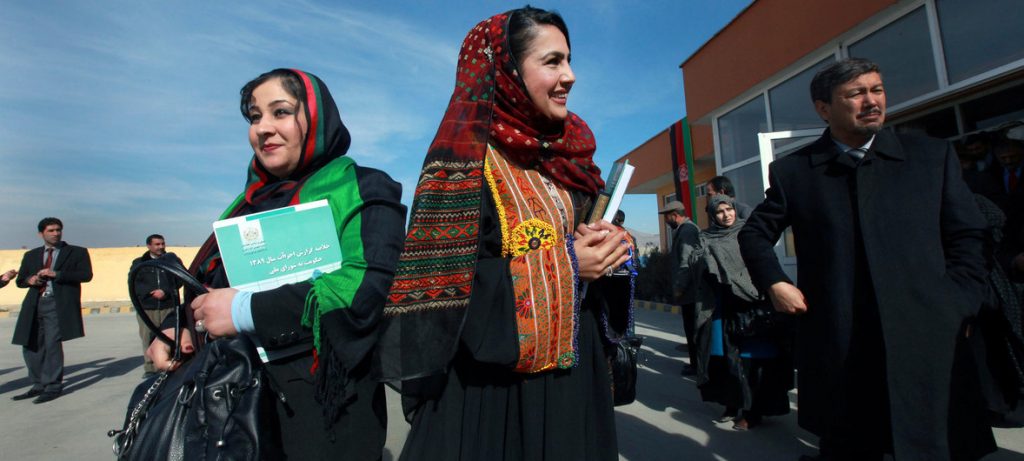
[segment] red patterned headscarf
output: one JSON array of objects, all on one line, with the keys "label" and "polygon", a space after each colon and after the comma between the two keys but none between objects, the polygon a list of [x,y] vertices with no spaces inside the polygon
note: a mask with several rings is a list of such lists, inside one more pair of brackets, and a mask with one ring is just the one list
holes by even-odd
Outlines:
[{"label": "red patterned headscarf", "polygon": [[564,187],[593,195],[605,186],[592,159],[596,146],[592,132],[583,120],[571,112],[557,133],[541,132],[551,124],[534,105],[518,72],[508,42],[508,21],[514,10],[482,21],[467,34],[459,52],[455,91],[425,160],[414,198],[410,227],[385,309],[385,322],[379,349],[381,377],[387,380],[407,379],[443,372],[454,353],[471,293],[478,251],[484,160],[488,144],[492,145],[510,159],[525,167],[536,169]]},{"label": "red patterned headscarf", "polygon": [[433,157],[442,158],[451,153],[454,158],[465,160],[483,160],[487,143],[491,143],[512,160],[522,165],[540,170],[551,179],[569,189],[579,190],[594,195],[604,186],[598,169],[592,159],[596,146],[592,132],[584,121],[574,113],[569,113],[560,132],[545,134],[539,129],[551,124],[534,105],[518,72],[508,44],[507,28],[510,12],[497,15],[480,23],[469,32],[460,50],[455,90],[443,119],[427,155],[427,165]]}]

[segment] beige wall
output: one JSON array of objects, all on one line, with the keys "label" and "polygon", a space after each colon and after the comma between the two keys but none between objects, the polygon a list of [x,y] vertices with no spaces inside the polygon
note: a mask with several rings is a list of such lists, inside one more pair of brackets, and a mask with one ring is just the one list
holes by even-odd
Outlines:
[{"label": "beige wall", "polygon": [[[132,260],[140,256],[146,251],[145,247],[108,248],[89,248],[94,276],[92,281],[83,285],[82,301],[127,301],[127,274]],[[19,307],[25,295],[25,289],[17,288],[13,282],[0,290],[0,307],[8,308]],[[23,256],[26,250],[0,250],[0,271],[19,268]],[[187,266],[198,252],[198,247],[169,247],[167,251],[176,253]]]}]

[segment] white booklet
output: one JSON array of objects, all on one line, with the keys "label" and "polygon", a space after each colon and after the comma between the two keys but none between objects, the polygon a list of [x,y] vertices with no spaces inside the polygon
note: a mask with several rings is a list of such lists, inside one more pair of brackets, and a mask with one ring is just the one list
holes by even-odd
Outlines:
[{"label": "white booklet", "polygon": [[[230,286],[241,291],[258,292],[272,289],[287,284],[309,280],[317,273],[328,273],[341,268],[342,256],[333,214],[326,199],[313,202],[285,207],[214,222],[213,227],[222,260]],[[265,362],[295,354],[293,350],[268,351],[256,344],[260,357]]]},{"label": "white booklet", "polygon": [[309,280],[316,270],[326,274],[341,267],[342,256],[332,213],[327,200],[321,200],[314,202],[301,204],[213,222],[213,227],[226,273],[231,286],[241,291],[265,291],[286,284]]}]

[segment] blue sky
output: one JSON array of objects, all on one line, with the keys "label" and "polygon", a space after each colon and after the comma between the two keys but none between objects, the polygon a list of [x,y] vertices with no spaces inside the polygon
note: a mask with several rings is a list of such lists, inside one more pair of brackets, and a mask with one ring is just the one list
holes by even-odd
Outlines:
[{"label": "blue sky", "polygon": [[[0,28],[0,249],[39,246],[35,225],[44,216],[58,216],[65,222],[65,240],[90,247],[135,246],[151,233],[164,233],[170,245],[198,245],[211,233],[210,224],[244,185],[246,164],[252,155],[247,139],[247,127],[238,110],[238,90],[246,81],[273,67],[297,67],[319,75],[329,87],[354,138],[349,154],[361,164],[385,170],[404,185],[403,203],[409,204],[422,161],[454,87],[455,59],[464,34],[481,19],[525,3],[500,1],[400,1],[334,2],[309,1],[41,2],[16,0],[5,3]],[[591,125],[598,143],[596,160],[602,169],[686,114],[680,64],[751,2],[747,0],[596,1],[533,2],[534,6],[558,10],[569,24],[576,81],[568,106]],[[652,194],[626,197],[627,226],[646,232],[657,232],[656,200]]]}]

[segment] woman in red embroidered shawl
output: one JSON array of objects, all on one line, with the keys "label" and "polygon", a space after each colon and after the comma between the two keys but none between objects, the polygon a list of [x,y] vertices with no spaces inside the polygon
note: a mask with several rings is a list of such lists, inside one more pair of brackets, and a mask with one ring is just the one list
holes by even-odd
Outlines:
[{"label": "woman in red embroidered shawl", "polygon": [[[603,338],[611,319],[597,311],[602,289],[612,279],[603,277],[628,259],[623,232],[605,221],[590,227],[580,225],[603,182],[592,158],[596,146],[585,122],[565,108],[575,77],[570,67],[569,34],[562,18],[554,13],[528,7],[491,17],[472,28],[463,43],[458,60],[456,89],[425,161],[416,193],[412,220],[385,312],[379,363],[384,380],[401,381],[405,411],[413,425],[401,457],[410,460],[589,460],[618,459],[609,371]],[[582,283],[591,282],[585,300]]]},{"label": "woman in red embroidered shawl", "polygon": [[[400,202],[401,186],[382,171],[359,166],[346,155],[351,139],[326,85],[316,76],[296,69],[278,69],[262,74],[242,87],[240,106],[244,118],[249,122],[249,139],[254,155],[248,166],[248,181],[244,190],[222,214],[221,219],[326,199],[333,214],[343,261],[340,268],[325,274],[315,274],[308,280],[254,293],[230,289],[216,241],[212,235],[199,251],[189,270],[212,290],[191,302],[197,327],[200,321],[211,335],[218,337],[246,334],[265,349],[271,361],[263,365],[271,377],[271,388],[286,399],[276,401],[275,412],[260,414],[269,426],[274,427],[282,453],[275,453],[272,447],[261,447],[261,459],[315,459],[380,460],[385,439],[386,415],[383,386],[370,377],[370,352],[375,343],[385,295],[391,283],[401,244],[405,208]],[[156,340],[147,351],[158,368],[171,369],[168,346]],[[185,352],[191,347],[189,331],[185,331],[182,339]],[[173,328],[174,318],[163,325]]]}]

